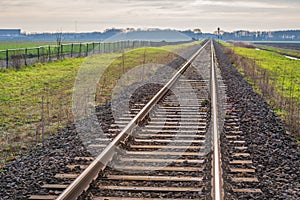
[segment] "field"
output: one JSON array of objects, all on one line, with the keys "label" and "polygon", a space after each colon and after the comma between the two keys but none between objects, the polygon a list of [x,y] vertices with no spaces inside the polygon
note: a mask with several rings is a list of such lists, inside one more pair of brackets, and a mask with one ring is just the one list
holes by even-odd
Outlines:
[{"label": "field", "polygon": [[264,42],[266,43],[253,42],[256,44],[268,46],[284,49],[291,50],[295,50],[300,51],[300,43],[293,43],[277,42],[269,42],[271,43],[267,42],[268,43]]},{"label": "field", "polygon": [[[290,130],[300,136],[299,128],[300,120],[299,122],[300,88],[300,61],[287,58],[283,55],[289,55],[290,50],[276,49],[274,51],[256,50],[258,49],[239,47],[224,43],[222,44],[228,47],[234,52],[231,56],[232,61],[257,89],[259,93],[266,97],[268,101],[282,117],[285,121],[287,125],[290,125]],[[280,53],[275,52],[280,50]]]},{"label": "field", "polygon": [[[237,47],[239,48],[234,48],[234,52],[240,55],[244,56],[253,60],[260,66],[264,69],[273,74],[277,76],[276,85],[276,89],[281,90],[283,96],[289,97],[291,93],[297,98],[298,103],[300,103],[300,61],[294,60],[289,59],[283,56],[273,52],[264,51],[260,51],[253,49],[243,48]],[[282,89],[283,84],[284,86],[283,91]]]},{"label": "field", "polygon": [[300,58],[300,43],[255,43],[255,45],[262,49],[272,51],[280,54],[285,55],[293,56],[297,58]]},{"label": "field", "polygon": [[[300,86],[298,82],[300,81],[300,61],[287,58],[285,56],[275,52],[266,51],[262,50],[258,50],[251,48],[236,47],[226,43],[222,43],[226,46],[229,47],[237,54],[252,60],[263,69],[264,69],[273,74],[276,75],[277,79],[276,82],[278,90],[282,90],[282,86],[284,85],[284,89],[282,94],[287,97],[290,96],[290,93],[293,93],[299,103],[300,103]],[[290,51],[286,50],[282,52],[287,56]],[[299,54],[300,52],[295,52]]]},{"label": "field", "polygon": [[[109,66],[104,72],[99,82],[97,92],[97,104],[101,104],[110,100],[112,92],[120,77],[129,70],[136,66],[149,63],[156,63],[167,64],[178,56],[162,48],[139,48],[122,54],[118,53],[97,55],[89,59],[83,58],[75,58],[43,64],[39,63],[29,67],[25,67],[18,70],[11,69],[0,72],[0,130],[1,134],[0,143],[0,168],[3,161],[14,160],[17,155],[26,151],[30,146],[40,142],[51,134],[56,133],[57,129],[73,122],[72,107],[72,96],[74,83],[77,73],[80,68],[87,67],[91,72],[100,67]],[[195,43],[164,47],[173,50],[189,46]],[[93,64],[94,59],[98,62]]]},{"label": "field", "polygon": [[7,42],[9,41],[0,41],[0,50],[14,49],[21,48],[29,48],[43,46],[49,45],[53,45],[56,43],[54,42],[31,42],[23,41],[17,42],[11,41]]}]

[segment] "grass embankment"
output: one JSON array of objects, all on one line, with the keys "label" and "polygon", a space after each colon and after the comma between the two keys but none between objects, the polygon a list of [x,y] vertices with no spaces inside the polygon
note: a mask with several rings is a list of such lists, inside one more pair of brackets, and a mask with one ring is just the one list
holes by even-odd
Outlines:
[{"label": "grass embankment", "polygon": [[[0,147],[0,168],[4,161],[14,160],[18,154],[24,153],[30,146],[42,141],[43,133],[45,138],[51,134],[55,133],[58,128],[73,122],[72,107],[72,94],[75,80],[79,69],[83,66],[89,68],[106,68],[99,82],[97,92],[97,103],[99,104],[110,100],[112,91],[117,83],[120,77],[129,70],[137,66],[149,63],[154,63],[167,64],[173,60],[178,56],[168,51],[158,48],[141,48],[126,52],[122,55],[121,53],[97,55],[90,58],[75,58],[43,64],[38,64],[18,70],[5,70],[0,73]],[[187,47],[185,45],[178,45],[177,48]],[[89,66],[88,62],[94,63]],[[98,60],[95,64],[93,60]],[[189,45],[196,44],[191,42]]]},{"label": "grass embankment", "polygon": [[[277,113],[278,113],[288,126],[289,130],[299,137],[300,133],[299,126],[300,128],[300,61],[287,58],[280,54],[273,51],[258,50],[250,48],[236,47],[229,44],[222,43],[234,52],[227,52],[231,57],[233,63],[248,79],[254,86],[268,101],[274,108]],[[281,53],[288,54],[289,50]]]},{"label": "grass embankment", "polygon": [[[10,70],[0,73],[0,110],[1,116],[0,121],[1,141],[0,139],[1,154],[1,158],[10,160],[14,159],[14,154],[26,149],[27,143],[38,142],[41,140],[42,127],[48,135],[52,131],[54,127],[58,127],[62,125],[64,120],[70,112],[70,106],[72,90],[72,86],[78,69],[83,61],[81,57],[80,59],[64,60],[65,61],[46,64],[37,64],[30,67],[22,68],[20,71]],[[42,116],[42,107],[44,107],[44,118],[45,122],[43,127]]]}]

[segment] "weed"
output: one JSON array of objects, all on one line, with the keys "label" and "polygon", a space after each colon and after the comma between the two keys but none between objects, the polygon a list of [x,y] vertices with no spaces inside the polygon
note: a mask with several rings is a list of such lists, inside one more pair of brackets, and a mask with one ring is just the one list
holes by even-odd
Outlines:
[{"label": "weed", "polygon": [[207,98],[205,101],[204,99],[201,103],[201,106],[204,107],[209,105],[210,103],[210,102]]}]

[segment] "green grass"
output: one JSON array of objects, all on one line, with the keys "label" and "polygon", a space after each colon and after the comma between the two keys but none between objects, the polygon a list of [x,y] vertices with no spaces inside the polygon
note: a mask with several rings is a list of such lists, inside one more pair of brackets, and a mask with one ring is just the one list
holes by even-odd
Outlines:
[{"label": "green grass", "polygon": [[[76,58],[42,64],[39,63],[32,66],[22,68],[19,70],[8,69],[0,72],[0,155],[2,155],[2,160],[14,160],[17,153],[23,153],[25,148],[36,143],[41,141],[42,113],[42,105],[44,108],[45,130],[46,136],[55,133],[58,127],[63,127],[68,123],[72,123],[73,119],[72,106],[72,97],[75,80],[79,69],[86,69],[90,74],[103,69],[103,75],[98,84],[96,95],[96,103],[101,104],[110,100],[114,88],[121,76],[129,70],[137,66],[149,63],[154,63],[167,64],[178,56],[166,50],[159,48],[140,48],[126,52],[123,56],[119,53],[97,55],[87,58]],[[141,80],[140,79],[131,79],[126,83],[127,85]],[[174,50],[194,44],[192,43],[188,45],[179,45],[173,48]],[[152,69],[154,74],[156,69]],[[8,155],[3,158],[4,154]]]},{"label": "green grass", "polygon": [[[54,124],[58,127],[60,122],[58,121],[63,121],[65,117],[62,112],[66,112],[70,108],[72,87],[77,72],[84,58],[80,58],[78,59],[70,59],[59,62],[44,64],[37,64],[30,67],[23,68],[18,71],[10,70],[0,73],[0,111],[1,115],[0,126],[10,139],[12,141],[12,148],[18,148],[13,143],[20,143],[25,138],[26,141],[31,141],[35,140],[32,133],[40,129],[42,106],[42,100],[44,97],[44,105],[46,109],[48,107],[49,113],[45,113],[45,117],[49,122],[47,131],[51,131]],[[4,142],[5,137],[0,141]]]},{"label": "green grass", "polygon": [[[47,60],[49,52],[51,56],[57,56],[58,49],[56,43],[54,42],[20,42],[0,42],[0,59],[6,59],[6,52],[5,50],[9,49],[8,54],[10,60],[12,56],[19,55],[23,55],[27,54],[27,59],[28,58],[38,57],[38,53],[39,51],[40,57],[45,57]],[[62,54],[66,54],[70,55],[72,50],[73,54],[74,53],[82,53],[82,55],[85,55],[86,51],[90,52],[94,49],[103,51],[106,48],[112,49],[115,48],[112,44],[106,44],[105,47],[102,44],[100,47],[95,43],[94,45],[85,43],[79,44],[81,43],[74,43],[72,48],[72,45],[68,43],[62,45],[60,52],[62,52]],[[25,48],[26,50],[27,48],[27,53],[26,52]]]},{"label": "green grass", "polygon": [[300,61],[296,60],[291,60],[280,54],[273,52],[262,50],[259,51],[251,48],[234,47],[227,44],[225,45],[229,47],[234,50],[234,53],[251,59],[255,61],[255,63],[263,69],[265,69],[275,75],[276,75],[276,87],[279,93],[285,97],[290,97],[291,92],[300,104]]},{"label": "green grass", "polygon": [[299,138],[300,134],[299,129],[300,119],[298,114],[300,102],[300,60],[292,60],[287,58],[281,54],[272,51],[260,50],[256,50],[252,48],[236,47],[230,44],[222,43],[225,46],[234,51],[230,52],[226,48],[225,51],[230,57],[232,63],[253,87],[255,91],[265,97],[267,102],[272,106],[274,110],[281,118],[285,123],[288,131],[286,132],[292,134],[297,138],[295,138],[298,143],[300,142]]}]

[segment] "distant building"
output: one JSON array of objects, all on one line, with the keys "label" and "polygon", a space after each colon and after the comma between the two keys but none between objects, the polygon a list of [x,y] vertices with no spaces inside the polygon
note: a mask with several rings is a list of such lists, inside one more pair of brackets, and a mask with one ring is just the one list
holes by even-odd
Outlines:
[{"label": "distant building", "polygon": [[239,30],[241,31],[236,31],[235,33],[235,37],[239,38],[242,37],[247,37],[251,36],[251,33],[249,31],[243,30]]},{"label": "distant building", "polygon": [[21,34],[21,29],[0,29],[0,36],[20,36]]}]

